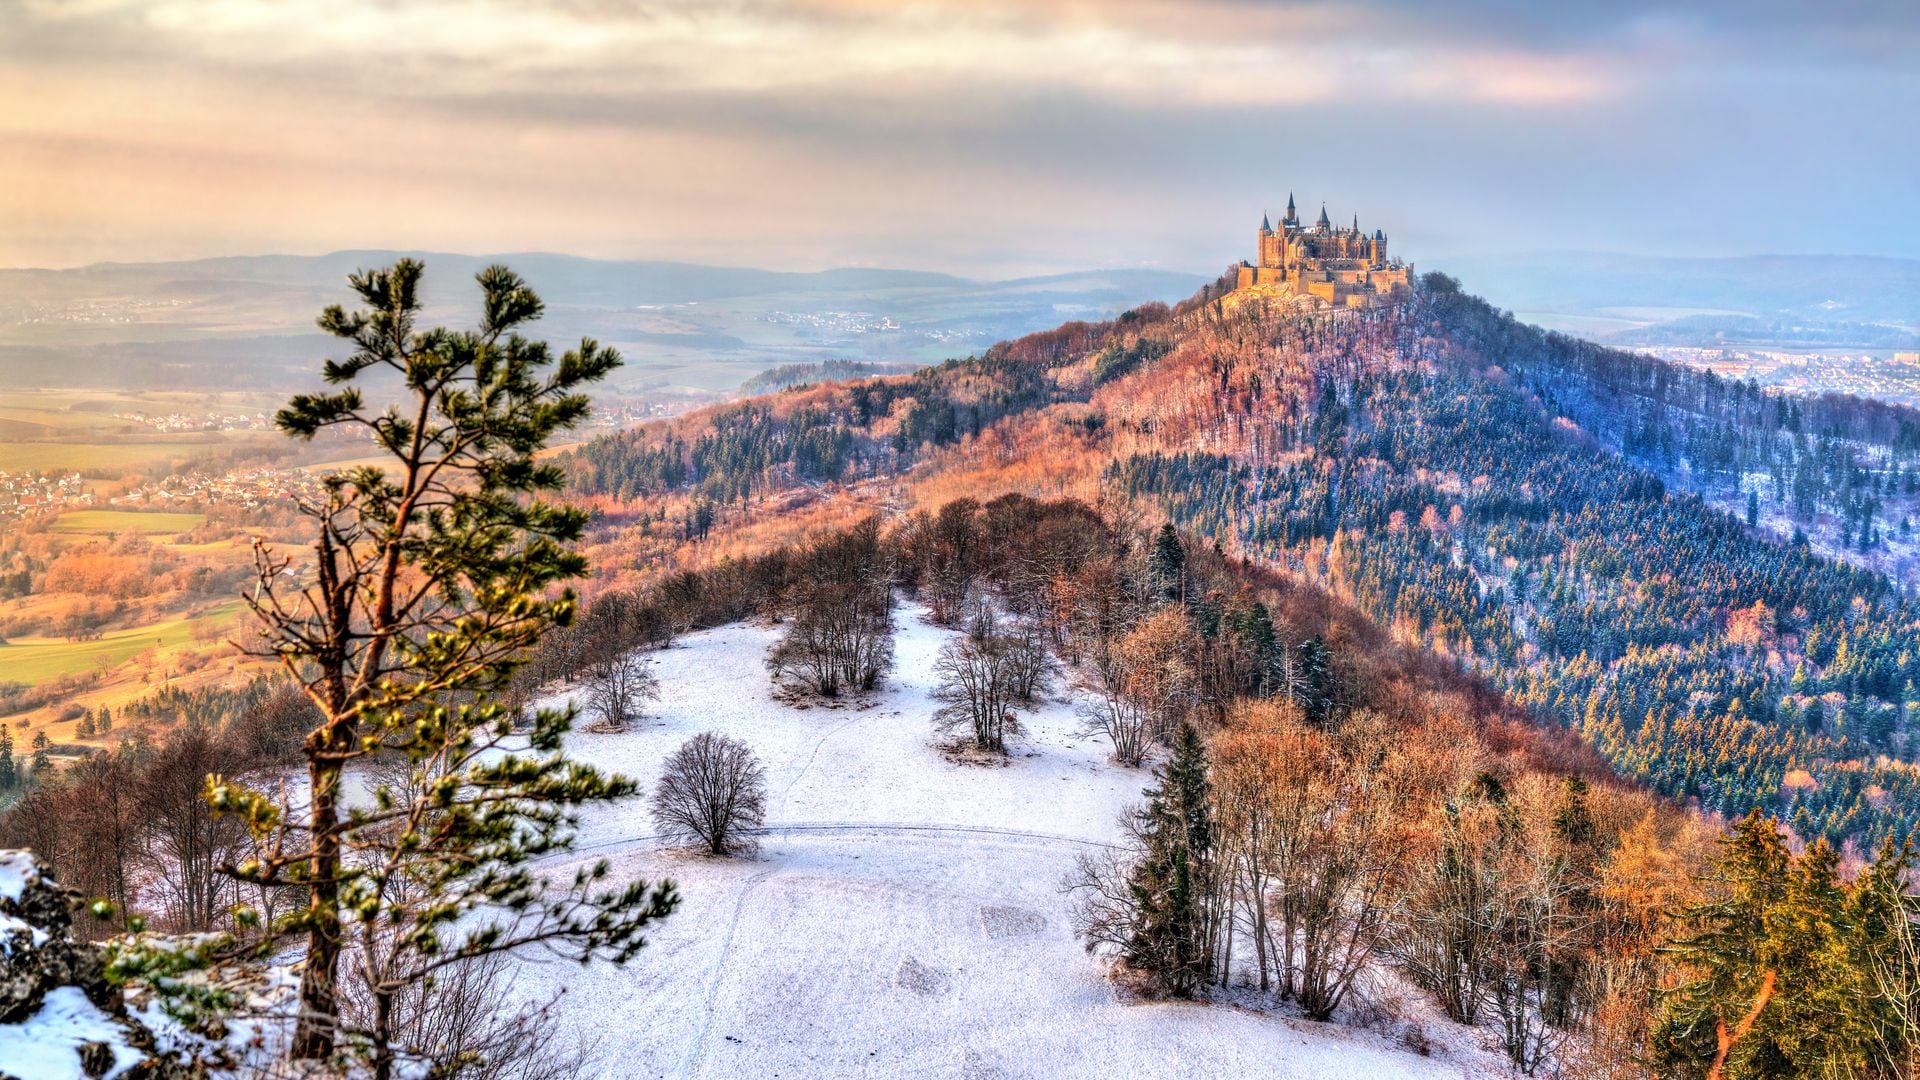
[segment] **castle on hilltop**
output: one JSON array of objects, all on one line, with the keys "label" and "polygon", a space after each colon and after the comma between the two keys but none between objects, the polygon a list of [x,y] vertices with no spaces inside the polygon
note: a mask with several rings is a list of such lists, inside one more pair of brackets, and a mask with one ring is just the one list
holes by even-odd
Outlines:
[{"label": "castle on hilltop", "polygon": [[1351,228],[1335,229],[1324,207],[1312,228],[1301,225],[1290,193],[1286,213],[1276,230],[1264,214],[1256,239],[1257,262],[1238,264],[1236,288],[1272,287],[1302,297],[1313,297],[1335,307],[1361,308],[1393,302],[1410,293],[1413,266],[1388,258],[1386,234],[1376,229],[1370,236],[1360,230],[1356,216]]}]

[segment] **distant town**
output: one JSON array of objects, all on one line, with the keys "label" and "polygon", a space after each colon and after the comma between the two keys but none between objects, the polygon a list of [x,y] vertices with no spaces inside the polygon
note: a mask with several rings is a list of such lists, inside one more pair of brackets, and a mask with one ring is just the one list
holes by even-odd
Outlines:
[{"label": "distant town", "polygon": [[0,522],[28,519],[69,510],[89,509],[103,505],[125,508],[183,509],[228,506],[250,509],[295,500],[315,500],[323,493],[319,475],[298,469],[254,467],[240,468],[218,473],[192,472],[142,484],[124,493],[101,499],[79,472],[25,473],[0,471]]},{"label": "distant town", "polygon": [[1752,379],[1761,385],[1811,393],[1834,392],[1920,405],[1920,352],[1866,353],[1821,352],[1815,353],[1748,348],[1688,346],[1659,346],[1636,349],[1643,354],[1710,370],[1733,379]]}]

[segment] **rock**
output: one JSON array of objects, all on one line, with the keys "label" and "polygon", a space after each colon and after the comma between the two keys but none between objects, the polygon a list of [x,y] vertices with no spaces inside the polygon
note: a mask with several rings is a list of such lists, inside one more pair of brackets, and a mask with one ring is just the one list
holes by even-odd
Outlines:
[{"label": "rock", "polygon": [[0,850],[0,1076],[64,1075],[139,1080],[158,1080],[187,1075],[179,1066],[156,1052],[154,1034],[127,1013],[120,987],[106,979],[104,958],[99,946],[73,939],[71,915],[82,899],[79,893],[56,884],[44,863],[28,850]]}]

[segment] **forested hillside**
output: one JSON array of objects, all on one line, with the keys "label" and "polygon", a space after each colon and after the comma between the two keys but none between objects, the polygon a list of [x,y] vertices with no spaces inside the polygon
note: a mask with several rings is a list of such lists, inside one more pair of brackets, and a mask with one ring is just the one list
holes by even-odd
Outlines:
[{"label": "forested hillside", "polygon": [[1137,502],[1199,536],[1335,589],[1406,641],[1427,646],[1493,682],[1541,719],[1577,731],[1623,773],[1727,815],[1758,807],[1779,813],[1800,835],[1871,846],[1915,828],[1920,800],[1909,721],[1919,668],[1920,613],[1885,576],[1779,541],[1676,484],[1777,474],[1760,502],[1784,501],[1808,522],[1838,520],[1855,548],[1887,542],[1885,499],[1911,487],[1920,421],[1908,410],[1839,398],[1793,399],[1526,327],[1431,274],[1414,306],[1370,313],[1310,314],[1209,289],[1175,309],[1151,305],[1104,324],[1071,324],[909,376],[800,388],[591,443],[571,459],[577,483],[606,506],[678,492],[688,510],[673,532],[697,536],[717,518],[751,518],[760,497],[809,489],[826,497],[890,498],[900,493],[1011,490]]}]

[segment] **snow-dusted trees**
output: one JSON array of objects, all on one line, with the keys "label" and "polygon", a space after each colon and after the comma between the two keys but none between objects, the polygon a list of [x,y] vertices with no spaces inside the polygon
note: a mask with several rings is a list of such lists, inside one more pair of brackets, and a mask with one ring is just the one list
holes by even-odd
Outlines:
[{"label": "snow-dusted trees", "polygon": [[724,855],[751,847],[750,832],[764,821],[766,785],[764,773],[747,744],[707,731],[688,740],[667,761],[651,800],[655,825],[668,837],[700,842],[711,854]]},{"label": "snow-dusted trees", "polygon": [[637,717],[642,704],[659,698],[658,682],[638,655],[623,652],[589,668],[585,678],[585,695],[588,707],[598,718],[593,729],[604,731],[619,731],[624,729],[629,721]]},{"label": "snow-dusted trees", "polygon": [[1027,645],[1020,637],[997,632],[989,621],[979,631],[958,637],[944,646],[934,667],[939,680],[934,696],[945,703],[935,714],[936,723],[944,730],[966,732],[977,749],[1004,753],[1007,733],[1018,726],[1012,714],[1020,693],[1022,673],[1031,663]]},{"label": "snow-dusted trees", "polygon": [[890,573],[875,519],[869,519],[849,530],[823,540],[796,556],[796,581],[790,588],[791,622],[784,638],[769,654],[768,667],[777,679],[802,686],[824,697],[873,690],[892,661]]}]

